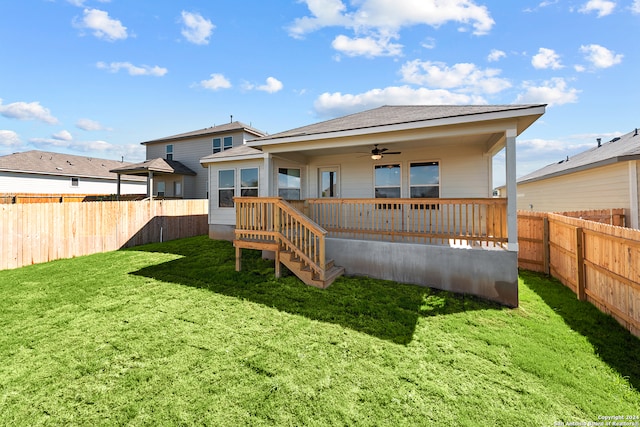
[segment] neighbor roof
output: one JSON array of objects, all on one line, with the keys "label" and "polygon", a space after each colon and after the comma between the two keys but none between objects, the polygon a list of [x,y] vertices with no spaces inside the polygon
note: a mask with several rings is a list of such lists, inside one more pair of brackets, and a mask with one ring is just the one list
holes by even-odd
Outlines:
[{"label": "neighbor roof", "polygon": [[112,169],[111,172],[130,175],[147,175],[148,172],[152,172],[168,174],[187,175],[197,175],[195,172],[180,162],[173,160],[169,160],[162,158],[154,158],[156,159],[147,160],[143,162]]},{"label": "neighbor roof", "polygon": [[[0,157],[0,171],[19,173],[28,173],[48,175],[80,177],[89,178],[108,179],[117,180],[117,175],[109,170],[126,165],[130,165],[130,163],[113,160],[43,151],[34,150],[12,154]],[[141,181],[138,177],[129,177],[128,180]]]},{"label": "neighbor roof", "polygon": [[262,158],[265,154],[260,150],[245,145],[241,145],[216,153],[204,157],[199,161],[203,166],[209,163],[234,160],[244,160],[252,158]]},{"label": "neighbor roof", "polygon": [[457,117],[514,111],[529,109],[536,107],[544,107],[546,104],[524,105],[470,105],[466,106],[450,105],[419,105],[385,106],[294,129],[255,139],[248,142],[254,145],[258,145],[262,142],[267,142],[283,138],[371,128],[381,127],[390,125],[405,124]]},{"label": "neighbor roof", "polygon": [[580,153],[544,167],[518,179],[516,183],[521,183],[530,182],[562,175],[596,167],[603,166],[623,161],[634,160],[640,159],[640,138],[639,131],[636,127],[633,131],[604,143],[599,148],[594,142],[594,147],[584,152]]},{"label": "neighbor roof", "polygon": [[236,121],[225,124],[179,134],[143,142],[142,144],[148,144],[181,140],[201,136],[211,136],[217,134],[240,130],[253,134],[257,137],[261,137],[266,135],[266,133],[252,127],[241,122]]}]

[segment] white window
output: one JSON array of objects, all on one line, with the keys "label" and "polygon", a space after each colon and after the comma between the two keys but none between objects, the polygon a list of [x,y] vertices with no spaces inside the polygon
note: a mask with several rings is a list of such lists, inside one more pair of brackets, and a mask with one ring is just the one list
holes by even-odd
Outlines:
[{"label": "white window", "polygon": [[232,170],[220,170],[218,173],[218,207],[233,207],[234,205],[233,198],[235,194],[235,170],[231,169]]},{"label": "white window", "polygon": [[175,181],[174,180],[173,185],[174,196],[181,196],[182,194],[182,186],[180,181]]},{"label": "white window", "polygon": [[165,155],[166,160],[173,160],[173,144],[170,144],[166,146],[166,150]]},{"label": "white window", "polygon": [[278,195],[286,200],[300,200],[301,194],[301,188],[300,169],[296,168],[278,168]]},{"label": "white window", "polygon": [[74,187],[78,187],[79,185],[79,178],[77,177],[71,177],[71,186]]},{"label": "white window", "polygon": [[165,195],[165,182],[163,181],[158,181],[157,186],[157,196],[159,196],[161,197]]},{"label": "white window", "polygon": [[389,164],[387,165],[375,165],[375,198],[401,198],[401,169],[400,164]]},{"label": "white window", "polygon": [[258,197],[259,176],[259,172],[258,168],[251,168],[249,169],[241,169],[240,173],[241,189],[241,196],[246,197]]},{"label": "white window", "polygon": [[231,148],[233,147],[233,137],[231,136],[226,136],[228,137],[220,138],[214,138],[213,141],[213,152],[214,154]]},{"label": "white window", "polygon": [[440,198],[440,183],[439,162],[421,162],[419,163],[410,163],[410,198]]}]

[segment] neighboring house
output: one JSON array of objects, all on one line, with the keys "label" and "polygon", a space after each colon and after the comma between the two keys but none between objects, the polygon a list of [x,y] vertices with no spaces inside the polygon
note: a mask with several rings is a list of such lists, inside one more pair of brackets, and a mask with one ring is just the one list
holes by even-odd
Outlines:
[{"label": "neighboring house", "polygon": [[243,145],[247,140],[267,135],[266,134],[243,123],[236,121],[230,123],[144,142],[141,143],[146,146],[146,161],[128,167],[113,169],[117,173],[122,175],[131,174],[148,177],[148,196],[172,197],[195,199],[208,197],[208,182],[207,175],[202,169],[199,162],[202,157]]},{"label": "neighboring house", "polygon": [[[117,175],[109,170],[129,164],[119,161],[34,150],[0,157],[0,193],[74,194],[87,194],[108,195],[117,193]],[[121,194],[144,194],[146,186],[145,180],[138,177],[130,176],[122,178],[121,189]]]},{"label": "neighboring house", "polygon": [[593,148],[542,168],[517,180],[517,209],[548,212],[577,211],[603,209],[624,208],[627,226],[638,229],[640,220],[639,192],[640,184],[640,136],[637,128],[632,131],[605,143],[598,139]]},{"label": "neighboring house", "polygon": [[[342,266],[347,274],[363,275],[478,295],[517,307],[517,216],[515,200],[515,138],[544,114],[545,105],[488,105],[484,106],[386,106],[248,141],[245,145],[203,157],[199,163],[208,169],[210,186],[209,203],[210,237],[233,240],[237,250],[237,268],[241,267],[241,249],[249,248],[275,252],[277,276],[281,262],[308,284],[326,288],[343,270],[334,265]],[[492,157],[506,146],[507,199],[492,198]]]}]

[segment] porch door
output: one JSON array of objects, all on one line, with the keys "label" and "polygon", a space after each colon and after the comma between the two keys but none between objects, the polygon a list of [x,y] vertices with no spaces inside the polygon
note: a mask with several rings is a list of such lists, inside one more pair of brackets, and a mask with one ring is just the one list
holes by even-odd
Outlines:
[{"label": "porch door", "polygon": [[319,168],[319,185],[318,194],[320,198],[339,198],[340,196],[339,169],[336,167],[331,167],[327,168]]}]

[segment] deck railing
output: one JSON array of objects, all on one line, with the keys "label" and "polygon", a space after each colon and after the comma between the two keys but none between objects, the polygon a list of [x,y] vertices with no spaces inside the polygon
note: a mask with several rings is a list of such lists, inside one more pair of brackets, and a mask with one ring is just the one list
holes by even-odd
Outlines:
[{"label": "deck railing", "polygon": [[325,238],[327,231],[323,229],[298,210],[279,197],[235,197],[236,221],[235,238],[244,242],[254,242],[257,250],[263,245],[273,244],[278,250],[287,250],[292,252],[310,269],[315,272],[320,280],[324,280],[326,269]]},{"label": "deck railing", "polygon": [[434,244],[458,244],[467,246],[502,247],[507,243],[506,198],[442,199],[324,199],[307,199],[309,216],[312,220],[328,231],[330,236]]}]

